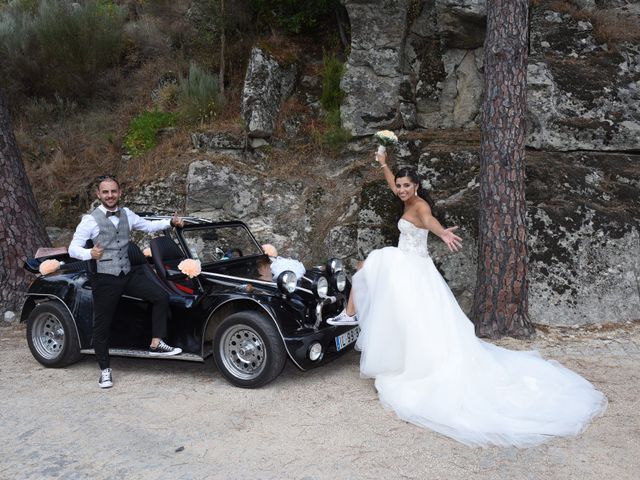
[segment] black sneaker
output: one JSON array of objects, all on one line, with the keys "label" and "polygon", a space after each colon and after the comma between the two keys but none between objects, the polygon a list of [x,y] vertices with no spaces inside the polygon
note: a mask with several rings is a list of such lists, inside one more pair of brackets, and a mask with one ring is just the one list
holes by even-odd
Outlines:
[{"label": "black sneaker", "polygon": [[110,388],[113,386],[112,375],[112,369],[110,368],[106,368],[101,371],[101,375],[99,381],[99,387],[102,388]]},{"label": "black sneaker", "polygon": [[182,349],[178,347],[172,347],[168,345],[161,339],[159,343],[155,348],[150,346],[149,351],[149,356],[170,356],[177,355],[182,353]]}]

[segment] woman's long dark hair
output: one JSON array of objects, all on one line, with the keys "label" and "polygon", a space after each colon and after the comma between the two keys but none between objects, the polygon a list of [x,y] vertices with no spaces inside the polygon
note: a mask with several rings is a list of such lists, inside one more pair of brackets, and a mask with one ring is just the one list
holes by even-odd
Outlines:
[{"label": "woman's long dark hair", "polygon": [[426,189],[422,187],[421,178],[416,171],[416,170],[410,167],[402,167],[395,175],[394,181],[398,179],[398,178],[407,177],[414,183],[418,185],[417,193],[419,197],[426,201],[429,205],[433,216],[436,216],[436,212],[435,203]]}]

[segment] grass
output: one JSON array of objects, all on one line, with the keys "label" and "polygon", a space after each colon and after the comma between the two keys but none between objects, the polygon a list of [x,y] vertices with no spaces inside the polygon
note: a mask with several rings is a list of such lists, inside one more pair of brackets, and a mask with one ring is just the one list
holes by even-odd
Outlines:
[{"label": "grass", "polygon": [[129,129],[124,141],[124,149],[131,155],[138,156],[154,148],[158,143],[158,133],[160,129],[176,125],[177,120],[177,116],[174,112],[147,111],[134,118],[129,127]]},{"label": "grass", "polygon": [[[553,0],[548,3],[548,7],[556,12],[569,14],[577,20],[590,21],[593,26],[593,33],[596,40],[601,43],[606,44],[614,50],[615,50],[620,43],[629,42],[636,42],[640,41],[640,18],[637,16],[627,16],[613,10],[598,10],[590,11],[578,9],[572,2],[565,0]],[[544,3],[540,0],[536,0],[533,4],[537,7],[543,7]]]},{"label": "grass", "polygon": [[615,46],[621,43],[628,42],[632,42],[637,43],[640,39],[640,19],[638,16],[632,17],[627,17],[617,13],[609,11],[595,11],[591,17],[591,21],[594,28],[594,35],[600,42]]}]

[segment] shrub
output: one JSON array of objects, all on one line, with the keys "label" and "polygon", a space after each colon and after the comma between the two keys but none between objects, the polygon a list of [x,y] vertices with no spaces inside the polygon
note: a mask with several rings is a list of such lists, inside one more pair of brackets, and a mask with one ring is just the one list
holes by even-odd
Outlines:
[{"label": "shrub", "polygon": [[321,104],[326,111],[326,122],[327,128],[320,136],[320,143],[326,146],[331,150],[336,152],[344,146],[351,138],[351,133],[342,127],[340,113],[340,106],[344,97],[344,93],[340,88],[340,83],[344,70],[344,64],[337,59],[334,54],[325,54],[323,58],[322,81],[323,79],[322,92],[320,100]]},{"label": "shrub", "polygon": [[322,92],[320,101],[324,109],[328,111],[332,111],[340,108],[344,95],[340,88],[340,82],[345,69],[344,64],[337,59],[334,55],[325,54],[323,58],[322,83]]},{"label": "shrub", "polygon": [[332,13],[340,4],[339,0],[316,0],[312,1],[304,0],[255,0],[255,4],[258,15],[261,20],[269,26],[274,25],[284,30],[288,33],[293,33],[297,34],[314,30],[319,24],[321,19]]},{"label": "shrub", "polygon": [[220,95],[218,82],[216,78],[199,67],[195,63],[191,63],[188,76],[186,78],[182,77],[179,80],[178,105],[180,118],[183,123],[188,124],[210,121],[214,119],[222,104],[222,100]]},{"label": "shrub", "polygon": [[44,0],[30,2],[24,1],[11,3],[0,12],[0,55],[4,63],[2,73],[3,79],[20,92],[35,96],[52,97],[56,94],[66,98],[79,98],[93,93],[103,72],[118,62],[123,45],[122,36],[126,15],[124,9],[109,1],[88,0],[78,3],[67,1]]},{"label": "shrub", "polygon": [[351,132],[341,126],[340,110],[338,109],[327,113],[326,119],[327,129],[320,135],[320,143],[334,152],[336,152],[342,148],[352,137]]},{"label": "shrub", "polygon": [[166,112],[152,111],[154,112],[145,112],[137,116],[130,124],[124,143],[125,150],[131,155],[138,156],[154,148],[157,144],[157,139],[158,131],[162,128],[170,127],[176,125],[176,113]]}]

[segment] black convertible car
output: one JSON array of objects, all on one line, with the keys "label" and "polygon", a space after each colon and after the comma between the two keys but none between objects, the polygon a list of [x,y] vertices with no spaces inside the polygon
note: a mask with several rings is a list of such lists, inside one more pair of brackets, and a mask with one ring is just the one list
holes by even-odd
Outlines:
[{"label": "black convertible car", "polygon": [[[129,245],[129,254],[133,268],[141,268],[170,295],[172,317],[169,323],[169,342],[183,348],[183,353],[170,359],[202,362],[211,354],[221,373],[234,385],[247,388],[259,387],[275,379],[282,371],[288,358],[303,371],[324,364],[352,348],[359,331],[358,327],[336,327],[326,324],[326,319],[337,314],[343,307],[350,289],[341,261],[336,258],[307,270],[299,279],[290,269],[272,278],[269,259],[243,222],[214,222],[188,217],[184,228],[170,229],[150,241],[151,257],[145,256],[134,243]],[[85,354],[93,354],[92,341],[93,312],[91,286],[88,280],[91,262],[72,259],[64,252],[26,260],[25,268],[37,274],[44,260],[54,259],[60,262],[59,270],[36,278],[28,289],[21,319],[27,322],[27,341],[33,356],[42,364],[49,367],[62,367],[76,362]],[[110,354],[116,356],[148,357],[148,344],[150,336],[150,305],[138,298],[122,296],[112,329]],[[201,261],[201,274],[191,279],[178,270],[178,263],[188,258]]]}]

